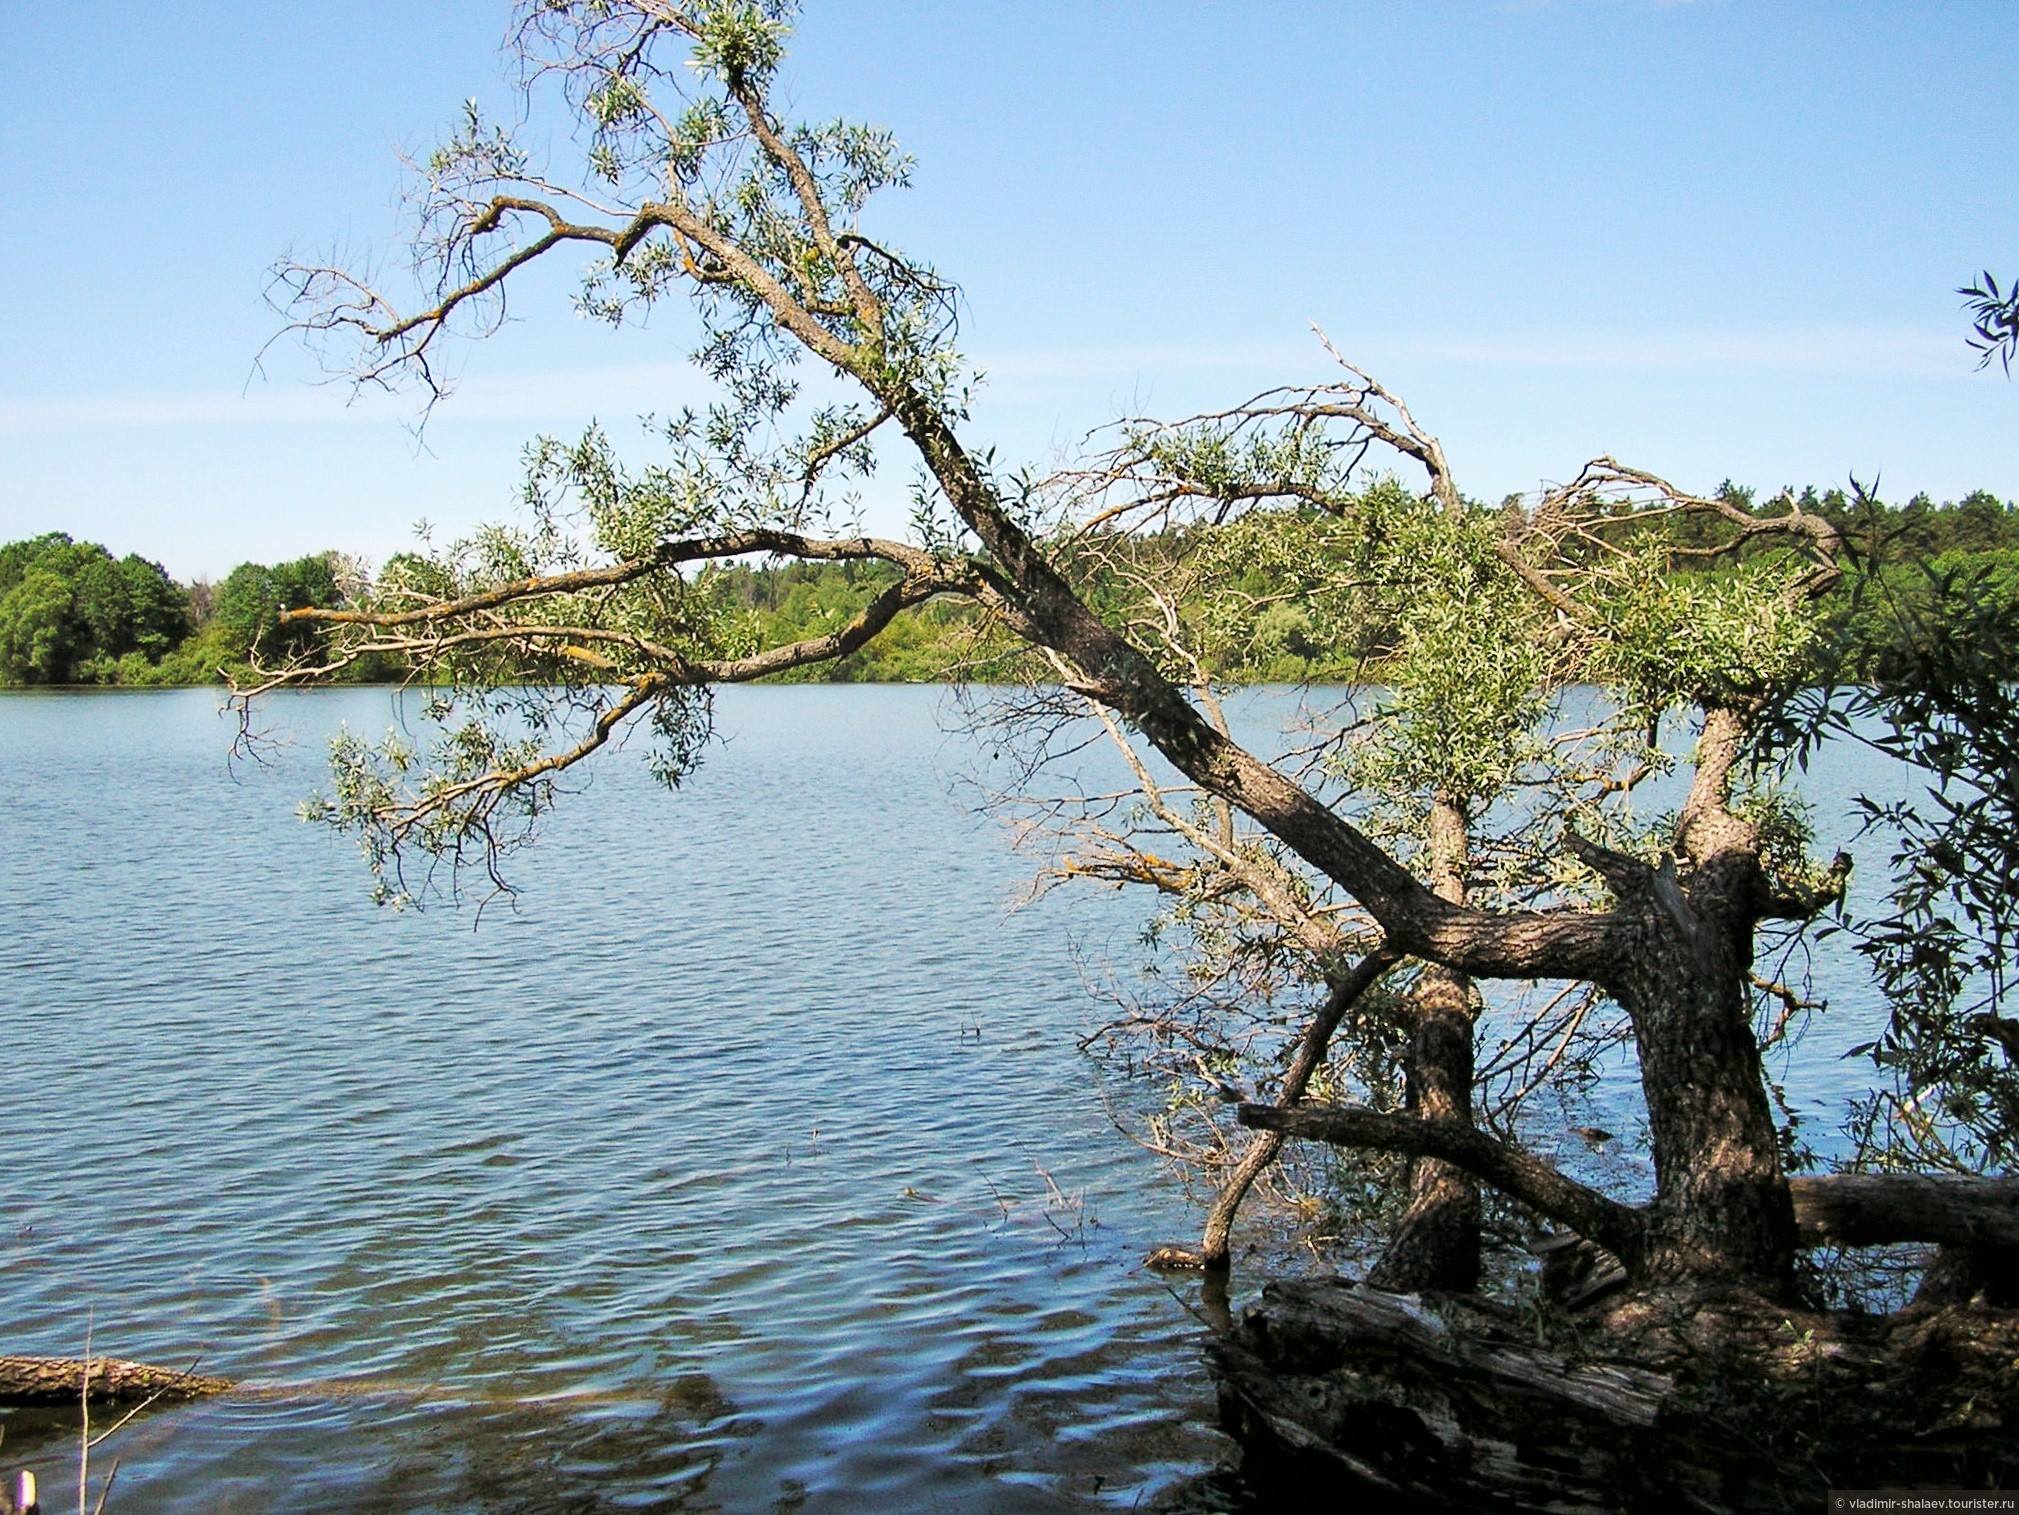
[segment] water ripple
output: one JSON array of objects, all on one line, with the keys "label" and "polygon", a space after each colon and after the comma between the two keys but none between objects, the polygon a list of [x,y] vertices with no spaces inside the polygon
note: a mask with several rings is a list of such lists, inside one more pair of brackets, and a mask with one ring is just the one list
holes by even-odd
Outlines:
[{"label": "water ripple", "polygon": [[[328,730],[386,725],[386,695],[360,690],[277,702],[299,741],[272,770],[231,772],[207,692],[0,700],[0,1051],[14,1091],[0,1110],[0,1313],[8,1351],[80,1352],[88,1320],[100,1351],[204,1366],[250,1383],[248,1393],[148,1417],[121,1433],[120,1501],[162,1512],[1051,1509],[1131,1503],[1216,1455],[1191,1319],[1134,1260],[1195,1222],[1141,1154],[1112,1131],[1073,1040],[1086,1009],[1059,915],[1006,915],[1021,866],[948,800],[930,691],[750,690],[723,699],[732,744],[676,796],[657,791],[633,760],[609,762],[521,868],[515,909],[399,916],[372,910],[348,848],[291,820]],[[10,1423],[10,1457],[48,1446],[46,1495],[63,1502],[62,1424]],[[1135,924],[1121,901],[1078,902],[1078,924],[1127,936]]]}]

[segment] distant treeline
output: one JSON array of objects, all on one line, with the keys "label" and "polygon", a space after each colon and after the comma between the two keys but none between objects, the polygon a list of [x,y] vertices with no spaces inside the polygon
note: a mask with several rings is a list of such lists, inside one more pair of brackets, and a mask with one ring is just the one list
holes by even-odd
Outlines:
[{"label": "distant treeline", "polygon": [[102,545],[52,533],[0,546],[0,683],[16,685],[188,685],[222,682],[222,669],[246,667],[255,640],[272,632],[280,609],[339,605],[334,553],[322,553],[275,565],[244,562],[219,582],[178,583],[157,563],[132,554],[117,559]]},{"label": "distant treeline", "polygon": [[[277,614],[284,609],[342,604],[335,551],[273,565],[244,562],[222,580],[178,584],[155,562],[53,533],[0,546],[0,684],[163,686],[220,682],[223,670],[244,670],[257,643],[269,659],[307,648],[313,634],[297,633],[294,647],[275,646]],[[1901,632],[1900,606],[1929,598],[1933,583],[1968,578],[2002,597],[2019,598],[2019,505],[1981,490],[1955,502],[1938,503],[1921,494],[1899,506],[1871,501],[1856,505],[1840,492],[1808,490],[1799,502],[1835,521],[1857,549],[1860,565],[1834,593],[1857,658],[1876,659]],[[849,620],[896,577],[886,565],[854,562],[797,562],[774,566],[731,566],[715,573],[716,589],[743,610],[758,641],[767,646],[824,634]],[[796,676],[835,682],[929,682],[987,670],[989,657],[1004,650],[977,636],[973,611],[960,602],[940,602],[904,613],[867,648]],[[1255,585],[1260,608],[1226,677],[1250,682],[1363,677],[1381,656],[1385,628],[1373,622],[1318,638],[1298,605],[1268,600],[1268,584]],[[1716,523],[1680,516],[1657,528],[1688,540],[1699,530],[1711,541]],[[354,665],[347,677],[363,681],[398,678],[397,664]],[[1151,557],[1160,549],[1152,538],[1138,549]],[[1748,492],[1726,485],[1729,495],[1749,500]]]}]

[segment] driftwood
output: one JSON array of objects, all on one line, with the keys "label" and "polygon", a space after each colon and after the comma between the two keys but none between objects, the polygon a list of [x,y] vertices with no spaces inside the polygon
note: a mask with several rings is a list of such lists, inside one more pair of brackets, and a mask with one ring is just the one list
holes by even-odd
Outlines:
[{"label": "driftwood", "polygon": [[[226,1391],[233,1385],[224,1379],[118,1359],[93,1357],[88,1362],[88,1391],[91,1404],[129,1404],[153,1398],[180,1399],[202,1397]],[[0,1355],[0,1407],[13,1408],[77,1406],[86,1388],[87,1363],[80,1359]]]},{"label": "driftwood", "polygon": [[1240,1325],[1211,1348],[1225,1426],[1244,1447],[1243,1476],[1269,1496],[1323,1486],[1340,1500],[1421,1510],[1673,1511],[1712,1515],[1822,1508],[1826,1487],[2010,1487],[2019,1480],[2019,1314],[1925,1310],[1887,1318],[1810,1314],[1746,1295],[1631,1292],[1571,1324],[1469,1298],[1438,1302],[1325,1281],[1271,1284]]}]

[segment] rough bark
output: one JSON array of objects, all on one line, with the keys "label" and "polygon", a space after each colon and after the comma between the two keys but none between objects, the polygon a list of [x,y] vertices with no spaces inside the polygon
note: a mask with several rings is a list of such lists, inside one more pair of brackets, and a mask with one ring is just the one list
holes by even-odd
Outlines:
[{"label": "rough bark", "polygon": [[1909,1318],[1803,1314],[1757,1295],[1672,1289],[1623,1297],[1594,1322],[1552,1329],[1515,1311],[1474,1301],[1426,1309],[1419,1299],[1329,1281],[1271,1285],[1237,1328],[1211,1347],[1225,1425],[1243,1446],[1246,1481],[1271,1498],[1324,1486],[1341,1502],[1436,1510],[1773,1512],[1822,1507],[1825,1488],[2010,1486],[2019,1479],[2019,1313],[1928,1311]]},{"label": "rough bark", "polygon": [[1938,1242],[1963,1248],[2019,1250],[2019,1180],[1891,1173],[1798,1177],[1790,1181],[1795,1217],[1803,1245],[1830,1243],[1856,1246],[1915,1241]]},{"label": "rough bark", "polygon": [[[1428,1289],[1456,1291],[1476,1288],[1480,1274],[1480,1198],[1476,1180],[1461,1167],[1436,1156],[1421,1155],[1410,1164],[1410,1203],[1367,1280],[1372,1287],[1406,1293]],[[1407,1109],[1416,1119],[1470,1125],[1473,1075],[1473,1027],[1464,980],[1440,969],[1427,967],[1412,996],[1416,1020],[1406,1057]]]},{"label": "rough bark", "polygon": [[1672,937],[1645,941],[1633,974],[1637,991],[1629,1001],[1654,1147],[1656,1191],[1645,1266],[1661,1278],[1712,1275],[1756,1279],[1771,1290],[1788,1282],[1795,1253],[1795,1218],[1781,1169],[1781,1155],[1744,998],[1744,962],[1731,942]]},{"label": "rough bark", "polygon": [[[1400,1292],[1428,1290],[1464,1291],[1477,1287],[1480,1275],[1480,1196],[1476,1181],[1464,1169],[1434,1156],[1418,1155],[1410,1166],[1410,1204],[1368,1277],[1370,1286]],[[1415,1021],[1405,1058],[1406,1108],[1419,1119],[1471,1124],[1474,1068],[1472,987],[1469,978],[1440,964],[1426,964],[1416,983],[1408,1004]],[[1432,889],[1438,898],[1456,904],[1466,903],[1467,817],[1463,806],[1448,796],[1434,799],[1427,818],[1426,852]]]},{"label": "rough bark", "polygon": [[1750,983],[1754,930],[1768,902],[1756,828],[1730,811],[1732,777],[1742,749],[1749,716],[1738,709],[1711,709],[1696,746],[1691,790],[1678,819],[1677,850],[1690,875],[1685,889],[1673,859],[1657,869],[1583,843],[1578,854],[1603,874],[1618,899],[1617,961],[1602,977],[1632,1020],[1649,1125],[1657,1185],[1641,1267],[1653,1277],[1746,1279],[1775,1292],[1790,1286],[1795,1245],[1793,1212],[1751,1022]]},{"label": "rough bark", "polygon": [[[224,1379],[118,1359],[94,1357],[89,1360],[88,1396],[93,1404],[133,1403],[153,1397],[187,1399],[229,1391],[233,1384]],[[0,1406],[11,1408],[77,1406],[86,1388],[86,1361],[78,1359],[0,1355]]]},{"label": "rough bark", "polygon": [[[1224,1426],[1243,1448],[1242,1473],[1263,1495],[1322,1487],[1334,1491],[1342,1506],[1386,1495],[1379,1507],[1450,1509],[1548,1508],[1576,1515],[1618,1510],[1617,1490],[1636,1469],[1622,1432],[1652,1426],[1670,1386],[1660,1375],[1573,1363],[1568,1353],[1539,1351],[1511,1330],[1457,1332],[1411,1297],[1334,1283],[1270,1285],[1236,1331],[1210,1348]],[[1549,1428],[1544,1460],[1534,1457],[1536,1427]],[[1677,1501],[1675,1510],[1704,1510],[1701,1501]]]},{"label": "rough bark", "polygon": [[1656,1185],[1645,1265],[1658,1277],[1721,1276],[1756,1280],[1769,1289],[1784,1287],[1790,1278],[1795,1238],[1792,1205],[1781,1169],[1776,1128],[1763,1085],[1747,997],[1750,925],[1741,936],[1686,906],[1674,929],[1654,923],[1630,953],[1623,1001],[1632,1016],[1651,1133]]}]

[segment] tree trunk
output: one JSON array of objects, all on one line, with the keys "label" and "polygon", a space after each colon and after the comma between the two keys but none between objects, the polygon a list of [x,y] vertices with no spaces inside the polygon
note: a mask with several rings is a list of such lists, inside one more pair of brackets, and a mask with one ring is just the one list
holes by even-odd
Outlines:
[{"label": "tree trunk", "polygon": [[1617,989],[1633,1020],[1657,1181],[1641,1268],[1654,1279],[1717,1276],[1746,1280],[1769,1292],[1782,1292],[1791,1283],[1795,1241],[1793,1209],[1781,1166],[1778,1136],[1763,1081],[1747,991],[1752,922],[1701,912],[1678,888],[1666,869],[1652,881],[1648,929],[1640,950],[1623,970]]},{"label": "tree trunk", "polygon": [[[1400,1292],[1431,1290],[1466,1291],[1477,1287],[1480,1274],[1480,1197],[1476,1181],[1462,1169],[1436,1157],[1418,1156],[1411,1165],[1411,1201],[1388,1246],[1368,1276],[1370,1286]],[[1427,963],[1410,996],[1415,1022],[1405,1064],[1407,1108],[1420,1119],[1471,1124],[1474,1063],[1472,984],[1462,973]],[[1433,893],[1452,904],[1467,902],[1468,814],[1460,801],[1440,794],[1431,804],[1426,825],[1426,850]]]},{"label": "tree trunk", "polygon": [[[1458,1166],[1434,1157],[1416,1157],[1410,1171],[1410,1204],[1388,1245],[1366,1280],[1371,1287],[1403,1293],[1431,1290],[1464,1291],[1476,1288],[1480,1274],[1480,1199],[1477,1183]],[[1407,1055],[1408,1107],[1419,1119],[1470,1123],[1473,1074],[1473,1030],[1464,980],[1443,970],[1427,968],[1412,993],[1418,1016]]]},{"label": "tree trunk", "polygon": [[1687,892],[1678,881],[1674,857],[1656,870],[1598,849],[1578,849],[1606,875],[1631,919],[1607,984],[1633,1020],[1657,1183],[1641,1268],[1651,1278],[1723,1277],[1778,1294],[1791,1287],[1796,1228],[1751,1018],[1750,977],[1755,929],[1769,902],[1757,827],[1731,810],[1733,776],[1744,748],[1751,712],[1735,708],[1708,708],[1696,747],[1691,789],[1676,822],[1676,853],[1690,867]]}]

